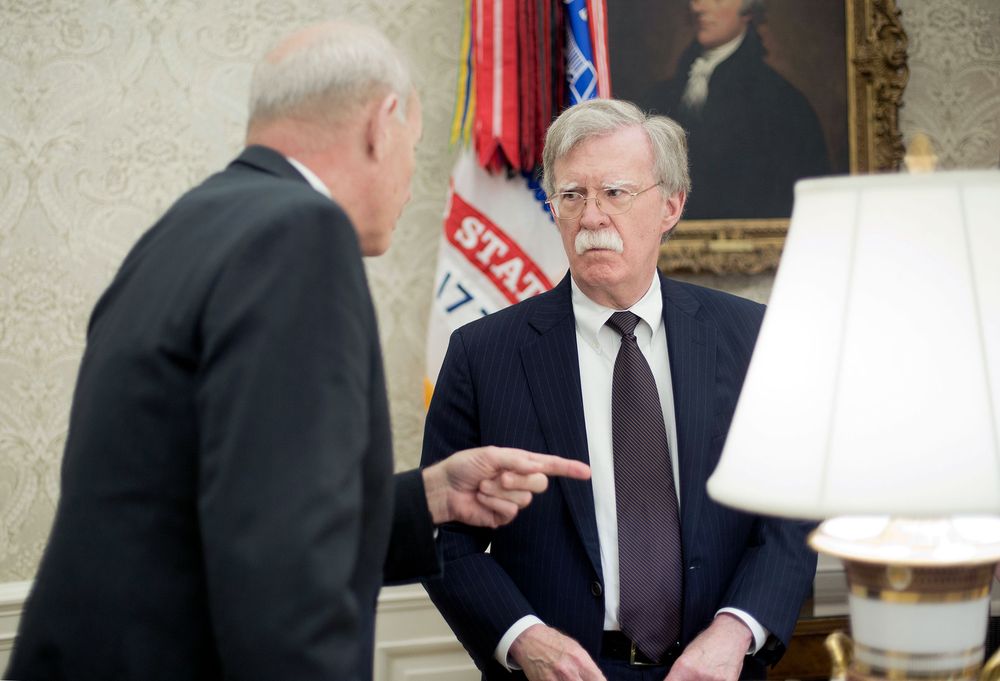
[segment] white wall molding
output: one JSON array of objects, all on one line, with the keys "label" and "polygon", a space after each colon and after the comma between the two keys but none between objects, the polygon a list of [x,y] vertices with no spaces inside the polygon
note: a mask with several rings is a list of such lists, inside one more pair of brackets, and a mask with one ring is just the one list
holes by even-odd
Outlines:
[{"label": "white wall molding", "polygon": [[847,594],[846,577],[841,563],[838,559],[819,553],[816,574],[814,581],[814,592],[813,596],[814,608],[814,614],[818,616],[839,616],[847,614]]},{"label": "white wall molding", "polygon": [[418,584],[384,588],[379,596],[375,646],[374,675],[375,681],[479,681],[480,674],[468,654],[457,640],[423,588]]},{"label": "white wall molding", "polygon": [[409,585],[385,587],[381,590],[378,600],[378,614],[394,612],[419,611],[425,609],[429,604],[433,607],[425,590],[418,584],[407,584]]},{"label": "white wall molding", "polygon": [[0,583],[0,675],[6,668],[10,655],[20,616],[31,585],[31,581]]}]

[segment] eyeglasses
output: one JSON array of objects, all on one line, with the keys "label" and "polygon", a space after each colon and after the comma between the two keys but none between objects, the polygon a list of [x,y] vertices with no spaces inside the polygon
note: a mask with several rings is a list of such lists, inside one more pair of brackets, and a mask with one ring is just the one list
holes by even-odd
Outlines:
[{"label": "eyeglasses", "polygon": [[583,193],[576,191],[569,191],[556,194],[553,198],[546,201],[556,218],[563,220],[573,220],[579,218],[584,212],[587,202],[593,199],[597,209],[608,215],[615,215],[622,214],[630,210],[634,203],[635,197],[662,184],[662,181],[638,191],[631,192],[621,188],[605,188],[597,190],[595,196],[589,198]]}]

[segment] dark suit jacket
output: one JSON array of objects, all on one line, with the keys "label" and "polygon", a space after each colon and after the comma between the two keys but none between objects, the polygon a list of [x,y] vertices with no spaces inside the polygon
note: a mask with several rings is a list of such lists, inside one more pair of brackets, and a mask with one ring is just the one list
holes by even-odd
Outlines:
[{"label": "dark suit jacket", "polygon": [[[93,312],[74,398],[62,473],[62,491],[51,536],[22,620],[7,679],[168,679],[369,679],[375,604],[389,544],[394,492],[389,420],[376,322],[354,228],[342,210],[318,192],[277,152],[252,146],[227,168],[181,198],[136,244]],[[414,577],[437,567],[431,525],[418,472],[397,479],[399,517],[387,579]]]},{"label": "dark suit jacket", "polygon": [[673,79],[655,86],[639,104],[676,119],[687,131],[692,187],[685,209],[687,219],[777,218],[791,216],[794,184],[798,179],[830,173],[830,163],[825,140],[815,112],[804,96],[764,61],[766,52],[752,23],[740,47],[716,67],[709,80],[709,95],[702,108],[696,112],[689,111],[681,102],[691,64],[703,52],[699,44],[693,43],[681,57]]},{"label": "dark suit jacket", "polygon": [[[682,637],[684,646],[707,626],[719,608],[729,606],[747,611],[776,636],[775,644],[787,643],[814,576],[815,557],[805,544],[806,525],[754,516],[722,507],[707,496],[705,485],[719,458],[763,314],[761,305],[717,291],[660,278],[677,425],[683,553],[685,573]],[[577,640],[592,656],[598,656],[604,617],[603,579],[591,482],[558,479],[508,526],[492,532],[455,525],[442,529],[439,539],[445,560],[442,578],[424,581],[429,594],[487,678],[510,679],[492,655],[505,630],[524,615],[533,614]],[[430,464],[456,448],[489,443],[512,446],[589,461],[569,276],[553,290],[462,327],[453,334],[427,416],[423,461]],[[750,660],[747,672],[760,673],[762,667]]]}]

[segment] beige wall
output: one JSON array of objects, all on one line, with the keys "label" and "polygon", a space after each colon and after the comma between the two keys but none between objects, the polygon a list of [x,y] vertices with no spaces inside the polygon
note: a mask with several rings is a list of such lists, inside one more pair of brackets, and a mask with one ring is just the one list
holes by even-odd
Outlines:
[{"label": "beige wall", "polygon": [[347,16],[379,25],[413,57],[415,79],[424,101],[425,133],[418,154],[420,170],[414,181],[414,198],[402,218],[392,254],[368,265],[376,297],[392,395],[394,432],[401,462],[415,464],[422,425],[422,354],[437,238],[452,158],[447,139],[459,46],[461,3],[450,0],[288,1],[230,2],[44,0],[34,3],[0,3],[0,302],[0,582],[31,578],[43,547],[57,497],[59,462],[66,434],[68,409],[91,307],[135,239],[185,189],[222,166],[241,149],[247,88],[253,60],[278,36],[302,24],[333,16]]},{"label": "beige wall", "polygon": [[[134,240],[181,191],[222,165],[240,149],[246,88],[252,61],[272,39],[298,25],[332,15],[344,15],[378,24],[410,54],[425,108],[425,130],[412,202],[403,216],[392,252],[368,264],[381,324],[399,466],[413,466],[417,462],[422,424],[421,377],[425,329],[441,215],[452,156],[446,137],[453,98],[461,4],[458,0],[295,0],[221,3],[148,0],[42,0],[0,4],[0,285],[0,582],[31,579],[43,547],[58,493],[58,471],[70,400],[90,308]],[[902,116],[905,134],[921,128],[936,138],[945,167],[995,166],[1000,154],[1000,11],[997,0],[899,0],[910,37],[911,79]],[[699,281],[766,299],[771,276],[735,278],[700,277]],[[612,11],[622,0],[609,0]]]}]

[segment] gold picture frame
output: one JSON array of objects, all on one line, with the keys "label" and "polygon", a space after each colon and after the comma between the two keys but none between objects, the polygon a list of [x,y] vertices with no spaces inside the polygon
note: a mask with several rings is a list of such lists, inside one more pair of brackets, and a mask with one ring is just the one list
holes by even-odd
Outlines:
[{"label": "gold picture frame", "polygon": [[[898,170],[905,150],[898,124],[898,111],[908,78],[907,55],[907,38],[895,0],[845,0],[848,149],[850,173],[860,173]],[[788,219],[728,219],[724,220],[683,220],[675,229],[674,235],[661,249],[659,264],[663,271],[726,274],[755,274],[775,269],[779,261],[789,223]]]}]

